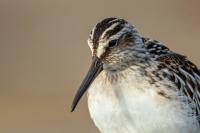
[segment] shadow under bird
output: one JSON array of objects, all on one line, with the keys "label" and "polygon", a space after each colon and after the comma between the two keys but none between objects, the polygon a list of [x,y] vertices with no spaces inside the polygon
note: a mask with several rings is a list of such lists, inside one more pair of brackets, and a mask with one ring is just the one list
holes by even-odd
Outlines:
[{"label": "shadow under bird", "polygon": [[88,104],[90,115],[98,129],[103,133],[200,133],[200,72],[196,65],[189,61],[185,56],[175,53],[158,41],[142,37],[133,25],[121,18],[106,18],[95,25],[90,34],[88,41],[89,46],[92,52],[92,63],[88,72],[75,96],[72,104],[71,111],[74,111],[83,94],[88,90]]}]

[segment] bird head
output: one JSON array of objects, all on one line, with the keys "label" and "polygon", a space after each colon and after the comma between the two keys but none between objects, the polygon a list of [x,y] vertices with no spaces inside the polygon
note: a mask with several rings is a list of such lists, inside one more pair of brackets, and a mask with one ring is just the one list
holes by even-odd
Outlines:
[{"label": "bird head", "polygon": [[92,62],[89,70],[74,98],[74,100],[72,104],[72,111],[74,110],[80,99],[84,93],[89,87],[90,85],[93,81],[99,74],[103,70],[107,71],[108,72],[115,73],[121,71],[125,69],[134,63],[141,62],[145,57],[145,51],[143,42],[141,37],[135,27],[129,23],[125,20],[120,18],[107,18],[103,20],[96,24],[92,30],[88,39],[88,44],[92,52]]},{"label": "bird head", "polygon": [[139,57],[141,58],[144,56],[142,56],[145,50],[143,48],[143,42],[141,37],[135,27],[129,23],[125,20],[120,18],[107,18],[96,24],[92,30],[88,39],[88,44],[92,52],[92,56],[97,58],[101,61],[103,65],[103,69],[111,72],[115,72],[123,70],[129,66],[131,62],[135,63],[137,62]]}]

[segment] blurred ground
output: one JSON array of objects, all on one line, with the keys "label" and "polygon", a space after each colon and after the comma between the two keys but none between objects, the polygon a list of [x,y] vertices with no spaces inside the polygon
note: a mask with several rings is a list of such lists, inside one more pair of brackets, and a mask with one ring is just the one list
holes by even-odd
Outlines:
[{"label": "blurred ground", "polygon": [[68,0],[59,0],[55,1],[51,0],[22,0],[14,1],[0,0],[0,107],[0,132],[3,133],[92,133],[99,133],[90,119],[88,113],[86,101],[86,97],[83,98],[77,109],[74,113],[70,113],[70,106],[72,98],[83,77],[87,70],[90,60],[90,50],[86,43],[86,40],[91,29],[96,22],[108,16],[116,16],[124,18],[133,23],[141,32],[144,36],[153,38],[161,41],[167,44],[173,50],[186,55],[200,67],[200,56],[199,52],[200,44],[200,30],[199,26],[200,22],[200,1],[196,0],[151,0],[147,1],[143,0],[121,1],[102,1],[92,0],[88,1]]}]

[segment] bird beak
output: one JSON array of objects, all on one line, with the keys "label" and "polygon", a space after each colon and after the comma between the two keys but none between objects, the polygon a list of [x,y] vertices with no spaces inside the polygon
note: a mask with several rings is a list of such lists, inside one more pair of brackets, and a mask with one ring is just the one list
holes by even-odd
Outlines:
[{"label": "bird beak", "polygon": [[75,109],[79,101],[83,95],[89,87],[94,80],[99,74],[103,69],[103,65],[101,60],[98,57],[94,56],[92,58],[92,63],[88,72],[81,84],[74,98],[71,108],[71,112],[73,112]]}]

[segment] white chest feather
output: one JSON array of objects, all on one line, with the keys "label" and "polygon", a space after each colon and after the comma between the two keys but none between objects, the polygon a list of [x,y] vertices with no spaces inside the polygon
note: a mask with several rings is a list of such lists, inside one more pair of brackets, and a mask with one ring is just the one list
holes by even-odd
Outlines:
[{"label": "white chest feather", "polygon": [[101,80],[105,76],[103,71],[102,73],[93,83],[89,89],[88,96],[88,104],[91,117],[96,125],[102,133],[200,133],[199,127],[195,124],[197,124],[192,117],[188,117],[185,110],[181,109],[178,101],[174,101],[160,96],[158,95],[154,86],[151,86],[147,80],[138,75],[134,74],[127,76],[121,80],[113,84],[112,84],[107,80]]}]

